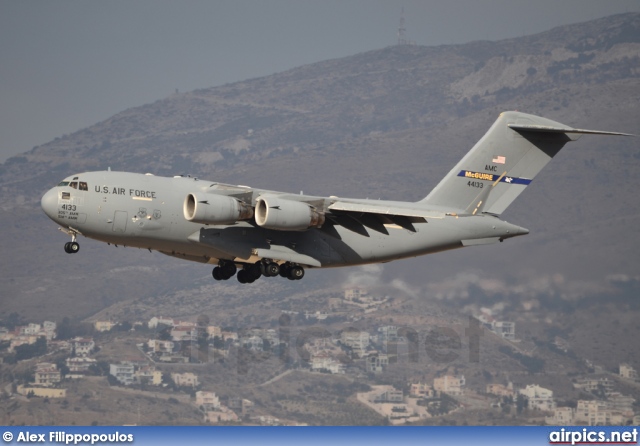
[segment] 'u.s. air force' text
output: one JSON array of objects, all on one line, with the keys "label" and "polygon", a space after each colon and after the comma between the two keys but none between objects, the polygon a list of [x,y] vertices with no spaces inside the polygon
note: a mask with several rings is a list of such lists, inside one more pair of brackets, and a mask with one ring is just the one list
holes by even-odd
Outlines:
[{"label": "'u.s. air force' text", "polygon": [[129,196],[137,197],[141,197],[155,199],[156,197],[156,192],[152,191],[135,189],[128,189],[120,187],[98,186],[94,187],[95,192],[104,194],[119,195],[127,195],[127,190]]}]

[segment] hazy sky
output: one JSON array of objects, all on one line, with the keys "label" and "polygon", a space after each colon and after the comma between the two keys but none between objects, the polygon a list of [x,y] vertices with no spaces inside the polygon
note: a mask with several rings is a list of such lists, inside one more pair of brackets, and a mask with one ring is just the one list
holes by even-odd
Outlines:
[{"label": "hazy sky", "polygon": [[623,12],[640,12],[640,0],[463,0],[446,2],[433,0],[207,0],[111,0],[107,1],[71,0],[0,0],[0,162],[11,156],[105,119],[122,110],[164,98],[176,90],[187,91],[267,75],[305,64],[385,47],[396,43],[401,10],[404,6],[407,38],[421,45],[461,43],[477,40],[496,40],[541,32],[562,24],[575,23]]}]

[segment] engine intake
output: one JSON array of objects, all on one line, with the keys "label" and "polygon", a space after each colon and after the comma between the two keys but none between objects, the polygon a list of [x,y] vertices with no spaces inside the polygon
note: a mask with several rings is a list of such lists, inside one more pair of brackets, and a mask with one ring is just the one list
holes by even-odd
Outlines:
[{"label": "engine intake", "polygon": [[269,196],[263,196],[256,199],[255,216],[256,223],[260,226],[268,229],[288,231],[304,231],[312,227],[321,227],[325,220],[324,214],[316,210],[306,203]]},{"label": "engine intake", "polygon": [[195,194],[188,194],[184,202],[183,210],[185,219],[196,223],[207,224],[232,224],[240,220],[249,220],[253,215],[253,209],[249,206],[231,197],[211,194],[202,194],[199,199]]}]

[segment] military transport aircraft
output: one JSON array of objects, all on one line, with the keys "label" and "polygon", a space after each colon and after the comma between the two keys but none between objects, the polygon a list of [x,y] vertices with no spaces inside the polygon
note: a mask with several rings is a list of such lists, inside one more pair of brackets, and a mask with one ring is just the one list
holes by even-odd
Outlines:
[{"label": "military transport aircraft", "polygon": [[526,229],[502,220],[498,217],[525,189],[545,165],[558,153],[565,143],[578,139],[582,134],[629,135],[620,133],[575,129],[548,119],[518,112],[503,112],[483,137],[424,199],[417,202],[389,201],[299,195],[225,184],[182,176],[170,178],[144,174],[105,171],[80,173],[66,178],[42,197],[41,204],[44,212],[72,238],[64,247],[67,253],[79,252],[78,234],[117,245],[145,248],[183,259],[214,264],[212,275],[217,280],[226,280],[235,275],[240,283],[251,283],[260,277],[280,276],[299,281],[307,268],[338,267],[383,262],[469,246],[489,244],[529,233]]}]

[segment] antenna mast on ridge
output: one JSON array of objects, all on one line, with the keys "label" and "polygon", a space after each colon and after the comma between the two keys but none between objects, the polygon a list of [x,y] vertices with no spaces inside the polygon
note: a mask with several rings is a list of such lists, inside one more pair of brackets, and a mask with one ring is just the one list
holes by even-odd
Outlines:
[{"label": "antenna mast on ridge", "polygon": [[403,5],[401,15],[400,22],[397,34],[398,36],[398,41],[397,45],[407,45],[408,43],[407,39],[406,38],[406,32],[404,14],[404,7]]}]

